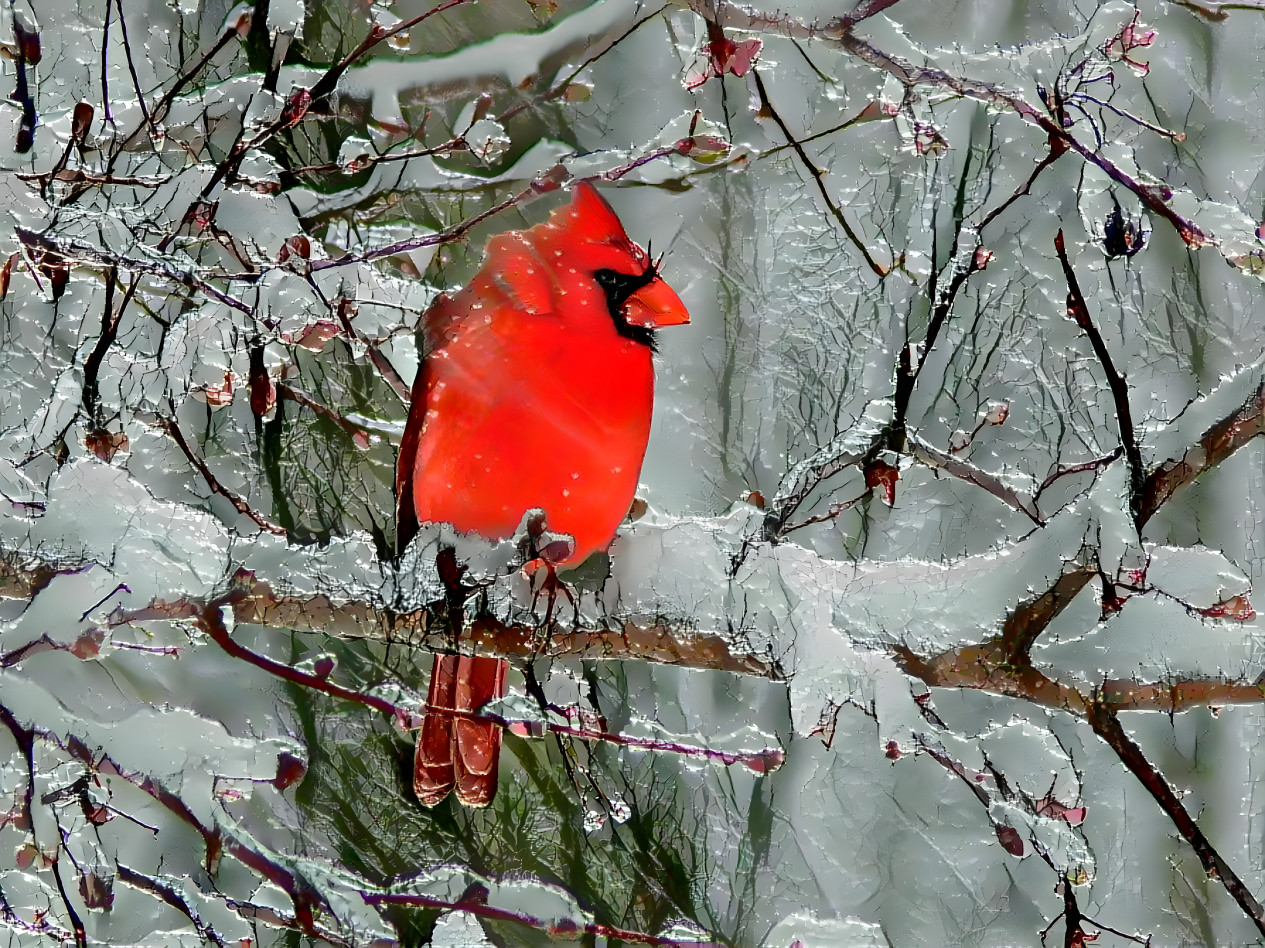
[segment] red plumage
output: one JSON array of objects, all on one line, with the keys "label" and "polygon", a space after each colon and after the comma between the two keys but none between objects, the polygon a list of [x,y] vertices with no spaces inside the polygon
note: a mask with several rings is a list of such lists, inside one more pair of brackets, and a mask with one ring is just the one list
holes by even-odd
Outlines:
[{"label": "red plumage", "polygon": [[[397,523],[402,547],[416,532],[418,522],[445,522],[493,540],[512,536],[528,510],[543,509],[548,530],[572,536],[575,549],[554,562],[575,563],[608,546],[633,499],[649,436],[653,402],[653,330],[688,322],[688,313],[646,252],[629,239],[613,210],[589,183],[579,183],[570,202],[533,229],[505,232],[489,241],[485,262],[468,285],[452,297],[441,296],[424,317],[425,347],[396,471]],[[476,807],[489,803],[495,791],[501,732],[494,724],[434,713],[427,717],[418,741],[415,788],[422,802],[435,806],[455,784],[460,801]],[[505,663],[495,658],[436,656],[428,702],[431,706],[472,712],[504,692]]]}]

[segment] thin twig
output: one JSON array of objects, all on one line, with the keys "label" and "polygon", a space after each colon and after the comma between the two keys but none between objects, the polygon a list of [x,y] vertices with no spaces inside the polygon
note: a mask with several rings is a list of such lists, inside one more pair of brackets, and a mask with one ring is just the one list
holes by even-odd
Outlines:
[{"label": "thin twig", "polygon": [[[480,901],[450,901],[420,894],[398,893],[364,893],[365,903],[372,906],[393,905],[410,906],[461,912],[490,920],[515,923],[545,932],[556,933],[554,920],[534,916],[524,911],[517,911],[490,905]],[[713,940],[680,939],[654,935],[593,922],[587,922],[577,929],[569,928],[565,929],[568,938],[574,938],[579,932],[604,939],[669,948],[679,948],[712,946],[717,943]]]},{"label": "thin twig", "polygon": [[1063,477],[1091,471],[1097,472],[1105,469],[1117,460],[1123,452],[1123,448],[1119,446],[1107,454],[1089,461],[1058,467],[1049,474],[1038,488],[1034,495],[1034,500],[1039,500],[1040,495],[1057,481]]},{"label": "thin twig", "polygon": [[276,386],[277,395],[305,407],[334,424],[351,437],[363,448],[368,448],[370,443],[370,434],[328,407],[315,400],[312,396],[283,382],[277,381]]},{"label": "thin twig", "polygon": [[846,17],[838,17],[822,26],[811,25],[779,11],[771,14],[732,2],[717,5],[711,0],[684,0],[689,8],[705,19],[713,19],[726,28],[776,34],[799,39],[812,39],[835,45],[864,62],[894,77],[908,91],[925,85],[940,88],[984,104],[1013,111],[1025,121],[1041,128],[1052,140],[1057,139],[1119,184],[1131,191],[1155,214],[1169,222],[1188,245],[1199,248],[1213,240],[1192,221],[1185,218],[1168,205],[1169,194],[1166,188],[1142,183],[1124,171],[1103,155],[1087,147],[1042,110],[1030,104],[1017,94],[985,81],[955,76],[932,66],[919,66],[879,48],[853,31]]},{"label": "thin twig", "polygon": [[[22,725],[8,707],[0,705],[0,721],[9,731],[22,754],[26,767],[27,779],[22,798],[22,807],[34,846],[39,850],[39,841],[35,834],[36,823],[33,810],[35,784],[37,776],[34,754],[35,730]],[[58,860],[54,859],[51,864],[55,882],[66,913],[70,921],[76,948],[87,948],[86,931],[82,921],[71,902],[63,882]]]},{"label": "thin twig", "polygon": [[126,60],[139,107],[143,117],[145,126],[149,127],[151,134],[157,137],[158,133],[146,103],[144,93],[141,88],[138,75],[134,64],[123,8],[123,0],[114,0],[118,9],[120,30],[123,40]]},{"label": "thin twig", "polygon": [[803,146],[791,131],[772,104],[758,69],[752,68],[750,74],[753,78],[761,101],[761,110],[771,117],[782,133],[788,144],[792,146],[804,167],[808,170],[820,194],[828,209],[848,238],[860,253],[869,268],[881,279],[887,276],[889,268],[883,266],[873,259],[861,238],[853,229],[846,219],[841,210],[831,198],[825,183],[825,174],[809,156]]},{"label": "thin twig", "polygon": [[[151,274],[198,292],[248,315],[253,315],[253,309],[245,303],[217,289],[190,271],[182,270],[160,262],[132,258],[100,250],[83,242],[72,239],[60,245],[49,238],[22,227],[16,227],[15,232],[25,246],[35,248],[50,248],[64,258],[67,263],[87,263],[107,269],[115,268]],[[250,279],[256,279],[258,274],[250,274]]]},{"label": "thin twig", "polygon": [[1032,499],[1021,495],[996,477],[960,458],[939,449],[915,435],[908,435],[907,440],[910,453],[913,458],[931,468],[940,470],[983,489],[1014,509],[1022,513],[1038,526],[1045,525]]},{"label": "thin twig", "polygon": [[339,258],[312,262],[311,269],[313,273],[330,268],[362,263],[433,246],[449,243],[462,239],[475,226],[537,193],[536,189],[529,187],[478,214],[464,220],[444,231],[407,239],[382,247],[365,251],[359,254],[346,254]]},{"label": "thin twig", "polygon": [[1030,194],[1032,186],[1040,174],[1054,163],[1066,150],[1061,148],[1052,148],[1034,168],[1026,181],[1016,189],[1008,199],[989,212],[976,228],[976,233],[981,234],[986,227],[1010,206],[1021,197]]},{"label": "thin twig", "polygon": [[423,22],[430,17],[474,0],[447,0],[421,14],[395,24],[390,29],[375,22],[364,40],[341,60],[329,68],[310,90],[313,100],[318,100],[332,93],[337,85],[338,81],[352,64],[380,43]]},{"label": "thin twig", "polygon": [[158,426],[171,437],[187,458],[200,472],[212,492],[227,499],[240,513],[246,516],[263,529],[277,536],[287,536],[287,531],[282,527],[272,523],[258,513],[242,498],[222,485],[184,437],[175,419],[175,402],[169,402],[172,413],[172,417],[159,419]]},{"label": "thin twig", "polygon": [[[351,316],[354,311],[352,302],[346,298],[342,298],[334,309],[349,339],[355,339],[366,347],[366,352],[371,363],[404,404],[409,404],[411,399],[410,387],[399,374],[376,342],[368,339],[353,326]],[[315,282],[308,278],[314,289],[320,292]]]},{"label": "thin twig", "polygon": [[1083,294],[1066,252],[1062,229],[1055,236],[1055,248],[1065,276],[1069,292],[1067,301],[1068,315],[1074,319],[1089,339],[1105,376],[1113,398],[1121,443],[1129,473],[1129,506],[1135,526],[1141,528],[1141,507],[1145,476],[1130,405],[1127,382],[1117,370],[1101,334],[1092,320]]}]

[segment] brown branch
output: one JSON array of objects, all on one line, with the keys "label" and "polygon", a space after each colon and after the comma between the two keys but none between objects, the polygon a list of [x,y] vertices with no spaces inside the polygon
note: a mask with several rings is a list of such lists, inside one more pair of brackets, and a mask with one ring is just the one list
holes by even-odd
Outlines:
[{"label": "brown branch", "polygon": [[895,4],[899,0],[864,0],[850,13],[839,18],[849,29],[861,22],[882,12]]},{"label": "brown branch", "polygon": [[1189,679],[1174,682],[1142,683],[1126,680],[1109,680],[1102,683],[1097,691],[1097,700],[1114,710],[1133,711],[1156,711],[1171,715],[1192,708],[1265,703],[1265,684],[1214,680]]},{"label": "brown branch", "polygon": [[890,646],[893,656],[904,671],[931,687],[961,688],[1023,699],[1037,706],[1083,714],[1087,699],[1076,689],[1059,683],[1029,665],[1010,665],[998,639],[983,644],[963,646],[926,660],[903,643]]},{"label": "brown branch", "polygon": [[1069,711],[1081,716],[1092,699],[1116,711],[1151,711],[1172,714],[1193,708],[1236,704],[1265,705],[1265,681],[1249,682],[1214,679],[1186,679],[1170,682],[1140,682],[1128,679],[1112,679],[1102,682],[1091,700],[1078,690],[1057,682],[1031,666],[1030,647],[1098,573],[1095,569],[1080,567],[1064,573],[1049,590],[1019,605],[1005,620],[1000,634],[979,644],[958,647],[931,657],[921,657],[906,645],[893,646],[893,653],[904,670],[931,687],[965,688],[1020,698],[1041,706]]},{"label": "brown branch", "polygon": [[1178,490],[1192,483],[1199,477],[1225,460],[1256,437],[1265,433],[1265,378],[1256,389],[1234,413],[1212,425],[1182,457],[1163,462],[1147,476],[1141,490],[1138,511],[1138,525],[1145,524]]},{"label": "brown branch", "polygon": [[1249,0],[1237,0],[1237,2],[1214,2],[1206,4],[1197,3],[1192,0],[1169,0],[1169,2],[1187,9],[1211,22],[1220,22],[1228,19],[1228,11],[1238,10],[1259,13],[1265,13],[1265,4],[1249,2]]},{"label": "brown branch", "polygon": [[[118,611],[111,618],[111,624],[118,625],[157,619],[192,619],[197,626],[229,655],[286,681],[371,708],[406,729],[420,726],[419,708],[409,704],[397,704],[375,695],[357,691],[331,682],[327,675],[317,674],[274,660],[232,639],[223,618],[222,607],[232,605],[236,622],[244,621],[241,608],[259,592],[260,585],[247,571],[237,573],[233,589],[206,604],[190,600],[163,601],[139,610]],[[742,764],[759,773],[766,773],[782,765],[786,754],[779,748],[765,748],[755,751],[725,751],[653,738],[633,737],[586,727],[577,727],[550,721],[542,724],[541,729],[560,735],[647,751],[670,752],[681,756],[698,758],[725,765]],[[473,720],[486,721],[505,727],[515,722],[493,713],[450,709],[429,705],[426,712]],[[433,631],[447,644],[450,625],[442,616],[443,605],[425,611],[418,628]],[[469,635],[462,642],[480,644],[488,626],[506,628],[485,616],[474,621]],[[534,657],[539,654],[538,629],[532,628],[526,641],[534,647],[527,655]]]},{"label": "brown branch", "polygon": [[1194,850],[1209,877],[1219,880],[1233,899],[1256,925],[1260,933],[1265,937],[1265,909],[1203,833],[1166,780],[1147,758],[1141,749],[1127,734],[1120,722],[1116,708],[1096,696],[1085,708],[1090,726],[1111,748],[1128,769],[1134,774]]},{"label": "brown branch", "polygon": [[201,937],[222,948],[227,944],[211,924],[203,921],[196,910],[176,887],[156,878],[140,873],[121,863],[116,863],[116,870],[119,878],[123,883],[154,896],[179,911],[187,917]]},{"label": "brown branch", "polygon": [[[733,651],[725,636],[697,632],[683,633],[662,619],[648,625],[627,620],[624,624],[572,629],[554,628],[547,647],[542,651],[538,626],[506,623],[485,615],[474,622],[463,638],[477,653],[511,658],[572,657],[581,660],[638,660],[780,680],[783,675],[775,662]],[[450,649],[446,619],[430,607],[403,612],[362,601],[336,602],[323,594],[307,598],[277,595],[268,583],[243,570],[233,577],[233,587],[222,602],[232,607],[236,622],[293,631],[325,633],[347,640],[363,639],[434,650]],[[0,598],[31,599],[55,577],[82,569],[85,563],[52,565],[30,556],[16,563],[17,553],[0,554]],[[134,610],[115,610],[106,627],[151,620],[198,619],[203,603],[175,598]]]},{"label": "brown branch", "polygon": [[1063,573],[1050,589],[1018,606],[1007,618],[1003,624],[1001,634],[997,642],[1001,649],[1002,661],[1011,665],[1025,665],[1030,663],[1030,649],[1040,635],[1058,615],[1064,611],[1092,578],[1097,575],[1095,570],[1082,568]]},{"label": "brown branch", "polygon": [[114,185],[149,188],[159,188],[171,179],[157,177],[119,176],[85,171],[78,169],[66,169],[58,172],[32,173],[18,173],[13,176],[21,180],[39,183],[43,188],[53,181],[79,184]]},{"label": "brown branch", "polygon": [[[462,641],[480,654],[524,658],[541,655],[589,660],[638,660],[776,679],[780,676],[774,664],[753,656],[733,652],[723,636],[698,633],[684,636],[662,621],[649,626],[628,621],[624,626],[552,631],[548,647],[541,652],[539,629],[531,625],[510,625],[486,615],[472,622]],[[447,623],[430,608],[401,613],[362,602],[336,603],[324,595],[305,598],[276,596],[269,584],[243,572],[236,577],[239,590],[232,599],[235,621],[275,628],[332,634],[348,639],[362,638],[440,650],[450,647]]]},{"label": "brown branch", "polygon": [[905,670],[933,687],[966,687],[1019,697],[1037,704],[1081,714],[1155,799],[1194,850],[1209,876],[1216,877],[1259,929],[1265,935],[1265,910],[1199,829],[1169,785],[1120,725],[1119,710],[1163,710],[1171,713],[1212,700],[1243,700],[1258,703],[1265,699],[1265,686],[1223,682],[1184,682],[1173,685],[1142,685],[1126,681],[1108,681],[1091,698],[1050,679],[1027,663],[1013,664],[1011,658],[1033,633],[1045,628],[1094,572],[1085,570],[1065,574],[1050,592],[1016,610],[1015,627],[985,645],[957,648],[926,661],[902,646],[892,649]]},{"label": "brown branch", "polygon": [[[902,644],[892,648],[905,670],[930,686],[966,688],[1026,699],[1038,705],[1080,712],[1088,699],[1026,667],[1028,648],[1098,572],[1080,567],[1063,575],[1050,590],[1018,606],[1006,620],[999,635],[979,645],[965,646],[926,659]],[[510,658],[553,657],[614,661],[639,660],[781,680],[782,674],[776,663],[733,651],[724,636],[696,633],[685,636],[662,619],[654,625],[637,624],[553,632],[548,649],[540,651],[540,631],[533,625],[508,625],[488,616],[474,621],[462,641],[476,653]],[[322,594],[308,598],[278,596],[269,584],[242,570],[234,579],[233,591],[215,602],[231,606],[236,622],[301,632],[318,632],[349,640],[364,639],[439,651],[451,648],[446,621],[433,606],[404,613],[358,601],[337,603]],[[1100,686],[1098,699],[1119,710],[1146,710],[1175,713],[1192,707],[1265,703],[1265,684],[1194,679],[1168,683],[1142,683],[1126,679],[1108,681]],[[73,572],[76,567],[57,569],[37,562],[20,567],[0,556],[0,597],[29,599],[59,573]],[[154,620],[199,619],[205,604],[177,599],[112,613],[107,627]],[[291,680],[346,700],[368,705],[359,694],[332,684],[315,684],[301,671],[286,667],[300,676]],[[386,715],[396,715],[397,706],[385,701],[374,707]]]},{"label": "brown branch", "polygon": [[998,478],[960,458],[939,449],[914,434],[907,436],[910,457],[935,470],[939,470],[979,487],[1026,516],[1037,526],[1043,526],[1044,522],[1031,498],[1019,494]]}]

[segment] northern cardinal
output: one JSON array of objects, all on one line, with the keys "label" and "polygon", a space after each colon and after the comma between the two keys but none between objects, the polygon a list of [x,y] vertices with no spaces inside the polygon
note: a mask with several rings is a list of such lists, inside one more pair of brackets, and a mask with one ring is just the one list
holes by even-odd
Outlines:
[{"label": "northern cardinal", "polygon": [[[424,349],[396,470],[397,524],[401,550],[416,533],[418,522],[449,522],[460,530],[495,540],[513,537],[527,512],[539,509],[550,532],[569,535],[574,545],[554,543],[546,565],[576,564],[609,545],[633,498],[647,445],[652,417],[654,330],[690,321],[682,301],[660,276],[658,263],[628,237],[615,212],[589,183],[576,184],[570,203],[554,211],[548,221],[527,230],[502,233],[488,243],[485,262],[467,286],[452,297],[440,296],[423,318]],[[415,752],[414,789],[421,802],[434,807],[454,788],[466,806],[486,806],[495,794],[501,734],[497,725],[460,716],[429,713],[424,720]],[[427,707],[472,712],[503,694],[507,662],[487,657],[437,654],[433,666]]]}]

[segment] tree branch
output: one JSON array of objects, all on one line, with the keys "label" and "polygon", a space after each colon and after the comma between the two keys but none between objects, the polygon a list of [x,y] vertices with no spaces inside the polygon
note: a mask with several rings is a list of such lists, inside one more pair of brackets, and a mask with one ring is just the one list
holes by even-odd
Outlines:
[{"label": "tree branch", "polygon": [[1055,247],[1068,287],[1067,309],[1069,315],[1086,334],[1102,368],[1113,398],[1121,443],[1129,473],[1129,505],[1135,527],[1140,528],[1143,521],[1141,507],[1144,484],[1143,464],[1134,426],[1126,381],[1117,370],[1100,332],[1092,321],[1085,299],[1067,255],[1062,229],[1055,236]]},{"label": "tree branch", "polygon": [[1121,725],[1116,708],[1096,696],[1086,707],[1088,721],[1095,732],[1106,742],[1146,789],[1194,850],[1209,877],[1219,880],[1234,900],[1256,925],[1260,933],[1265,937],[1265,910],[1226,861],[1211,844],[1162,775],[1151,763]]}]

